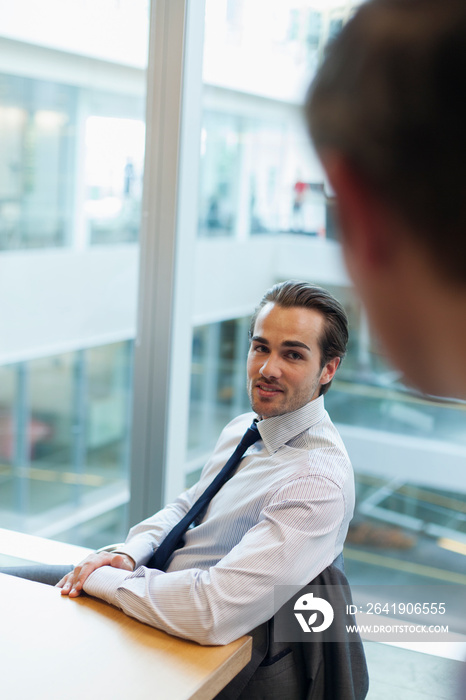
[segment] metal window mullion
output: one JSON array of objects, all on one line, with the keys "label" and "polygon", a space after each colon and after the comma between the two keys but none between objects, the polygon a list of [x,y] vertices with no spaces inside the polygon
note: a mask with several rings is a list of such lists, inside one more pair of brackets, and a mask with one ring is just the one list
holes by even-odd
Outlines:
[{"label": "metal window mullion", "polygon": [[75,352],[74,359],[73,382],[73,422],[72,461],[72,468],[76,481],[73,487],[73,502],[76,508],[81,506],[83,493],[83,477],[86,469],[88,433],[88,395],[87,372],[87,358],[86,351],[81,349]]},{"label": "metal window mullion", "polygon": [[126,479],[130,476],[132,420],[133,418],[132,410],[129,399],[133,385],[134,359],[134,343],[131,339],[123,343],[122,350],[122,362],[123,366],[121,372],[122,376],[120,380],[121,400],[123,404],[122,444],[120,452],[120,475],[122,480]]},{"label": "metal window mullion", "polygon": [[20,362],[16,367],[16,376],[17,386],[14,410],[14,442],[13,465],[15,480],[15,509],[20,516],[24,528],[29,508],[29,489],[30,485],[28,473],[30,464],[29,443],[30,405],[29,389],[30,369],[28,363]]},{"label": "metal window mullion", "polygon": [[[195,3],[184,0],[153,0],[151,10],[146,119],[146,142],[140,270],[138,331],[135,349],[131,475],[131,498],[129,518],[131,524],[159,509],[183,481],[182,475],[187,433],[191,347],[191,289],[197,201],[197,180],[200,122],[200,88],[202,61],[203,0]],[[195,77],[186,78],[197,68],[197,87],[190,97],[189,84]],[[189,179],[185,170],[193,164],[193,158],[197,161]],[[197,99],[198,104],[190,111],[189,101],[192,106]],[[195,143],[188,137],[194,134]],[[194,34],[194,42],[189,39]]]}]

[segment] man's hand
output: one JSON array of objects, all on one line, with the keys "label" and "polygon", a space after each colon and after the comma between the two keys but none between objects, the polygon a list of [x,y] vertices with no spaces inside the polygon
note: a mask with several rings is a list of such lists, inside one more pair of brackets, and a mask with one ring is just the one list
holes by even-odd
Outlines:
[{"label": "man's hand", "polygon": [[129,571],[133,571],[136,563],[128,555],[109,552],[92,553],[74,568],[74,570],[62,578],[56,585],[58,587],[62,589],[61,594],[71,597],[75,597],[79,596],[83,588],[84,583],[90,574],[98,568],[104,566],[111,566]]}]

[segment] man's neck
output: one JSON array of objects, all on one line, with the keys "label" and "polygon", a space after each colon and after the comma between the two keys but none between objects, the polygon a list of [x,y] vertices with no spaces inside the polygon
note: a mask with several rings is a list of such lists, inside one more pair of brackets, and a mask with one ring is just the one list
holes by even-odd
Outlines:
[{"label": "man's neck", "polygon": [[428,388],[419,387],[434,395],[466,399],[466,286],[457,286],[435,274],[432,268],[427,267],[416,269],[416,264],[411,264],[412,277],[411,281],[410,302],[413,306],[410,321],[415,326],[420,339],[417,348],[411,351],[417,354],[418,361],[423,364]]}]

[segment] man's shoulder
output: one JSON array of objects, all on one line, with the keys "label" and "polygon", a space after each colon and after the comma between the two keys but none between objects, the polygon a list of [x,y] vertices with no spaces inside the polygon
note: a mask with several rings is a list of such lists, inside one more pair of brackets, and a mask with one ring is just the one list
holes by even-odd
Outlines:
[{"label": "man's shoulder", "polygon": [[309,473],[329,476],[339,482],[343,481],[353,472],[350,458],[340,435],[326,411],[322,420],[308,428],[288,443],[289,447],[302,451]]},{"label": "man's shoulder", "polygon": [[349,462],[349,457],[345,445],[338,429],[333,422],[326,411],[322,423],[325,429],[321,431],[309,431],[309,435],[312,435],[314,439],[319,439],[323,447],[331,448],[345,456]]}]

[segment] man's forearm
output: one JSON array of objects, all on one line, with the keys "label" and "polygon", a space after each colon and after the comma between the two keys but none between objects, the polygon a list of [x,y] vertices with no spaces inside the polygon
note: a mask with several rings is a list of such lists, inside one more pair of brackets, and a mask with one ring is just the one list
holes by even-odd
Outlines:
[{"label": "man's forearm", "polygon": [[[276,602],[281,602],[273,595],[276,584],[296,585],[298,590],[326,568],[342,550],[343,542],[338,535],[344,513],[343,503],[337,488],[326,502],[319,505],[314,502],[291,504],[289,499],[265,509],[259,523],[248,531],[239,543],[215,565],[206,569],[192,568],[165,573],[142,566],[132,572],[114,571],[104,567],[90,576],[83,588],[86,592],[117,606],[127,614],[166,632],[204,644],[227,644],[274,615]],[[293,496],[291,489],[286,489],[284,496]],[[305,532],[311,521],[314,527]]]}]

